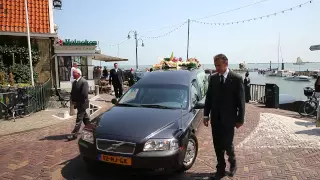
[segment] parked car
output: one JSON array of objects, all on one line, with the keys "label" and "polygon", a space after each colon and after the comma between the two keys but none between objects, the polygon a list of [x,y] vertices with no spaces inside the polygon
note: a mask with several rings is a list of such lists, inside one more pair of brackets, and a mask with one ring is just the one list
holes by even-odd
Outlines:
[{"label": "parked car", "polygon": [[78,142],[81,155],[88,168],[93,168],[99,162],[129,167],[155,170],[162,169],[177,171],[182,172],[191,168],[195,161],[198,151],[198,142],[195,134],[202,118],[205,98],[205,92],[208,86],[206,76],[204,70],[196,69],[197,70],[155,71],[150,73],[135,84],[117,101],[117,99],[112,99],[112,103],[116,105],[93,120],[93,125],[85,127]]}]

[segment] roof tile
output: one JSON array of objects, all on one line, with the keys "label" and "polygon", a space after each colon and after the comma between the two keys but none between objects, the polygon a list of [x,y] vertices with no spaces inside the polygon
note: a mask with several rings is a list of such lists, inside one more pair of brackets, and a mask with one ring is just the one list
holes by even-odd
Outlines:
[{"label": "roof tile", "polygon": [[[24,5],[24,0],[0,0],[0,31],[15,32],[26,32],[26,25]],[[49,9],[48,0],[28,0],[28,10],[29,18],[30,32],[35,33],[50,33],[49,13]]]}]

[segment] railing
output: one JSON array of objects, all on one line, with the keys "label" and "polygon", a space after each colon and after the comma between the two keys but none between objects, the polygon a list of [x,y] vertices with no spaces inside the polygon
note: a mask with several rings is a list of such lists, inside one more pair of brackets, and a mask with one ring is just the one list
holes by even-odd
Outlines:
[{"label": "railing", "polygon": [[29,113],[34,112],[32,113],[37,112],[46,109],[48,105],[49,99],[51,95],[51,79],[48,80],[48,81],[41,85],[37,85],[33,87],[25,87],[21,89],[13,87],[14,88],[0,88],[0,101],[3,103],[0,103],[0,118],[1,120],[4,116],[4,115],[8,114],[7,109],[8,108],[2,107],[5,105],[10,108],[11,107],[15,104],[16,104],[17,99],[16,97],[20,98],[21,97],[27,95],[27,98],[23,103],[24,106]]},{"label": "railing", "polygon": [[261,103],[265,103],[265,85],[255,84],[250,84],[250,91],[251,97],[251,101],[255,101]]}]

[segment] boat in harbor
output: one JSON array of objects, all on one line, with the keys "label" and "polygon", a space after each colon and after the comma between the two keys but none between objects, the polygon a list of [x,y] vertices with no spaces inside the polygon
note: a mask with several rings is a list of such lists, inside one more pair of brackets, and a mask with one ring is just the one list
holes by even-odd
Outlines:
[{"label": "boat in harbor", "polygon": [[285,77],[292,76],[295,72],[296,71],[284,70],[274,70],[266,72],[266,75],[269,76],[281,77]]},{"label": "boat in harbor", "polygon": [[284,80],[291,81],[310,81],[311,79],[312,78],[308,76],[298,75],[294,75],[296,76],[291,76],[284,78]]},{"label": "boat in harbor", "polygon": [[[280,42],[280,35],[279,33],[278,46],[278,67],[274,69],[271,69],[271,60],[270,63],[270,71],[267,71],[266,74],[267,76],[280,77],[287,77],[292,76],[295,72],[296,71],[285,70],[284,67],[283,59],[282,54]],[[282,60],[281,66],[282,64],[281,71],[280,69],[280,56]]]},{"label": "boat in harbor", "polygon": [[295,63],[292,64],[296,65],[300,65],[298,66],[303,65],[305,64],[305,61],[304,63],[300,57],[298,57]]}]

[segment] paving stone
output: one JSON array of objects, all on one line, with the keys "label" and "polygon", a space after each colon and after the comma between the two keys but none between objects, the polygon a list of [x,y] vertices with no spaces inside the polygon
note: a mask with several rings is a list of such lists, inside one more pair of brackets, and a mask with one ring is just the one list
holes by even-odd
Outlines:
[{"label": "paving stone", "polygon": [[[66,136],[72,129],[74,125],[74,121],[66,121],[63,123],[59,123],[52,126],[21,133],[0,137],[1,150],[0,153],[0,179],[54,179],[58,180],[63,179],[87,179],[91,180],[100,179],[130,179],[133,177],[141,179],[158,179],[175,180],[182,179],[186,180],[191,179],[207,179],[215,172],[216,160],[212,144],[211,129],[205,127],[201,124],[198,130],[197,135],[199,143],[199,150],[198,157],[194,165],[188,172],[181,174],[175,174],[159,176],[140,174],[136,174],[128,176],[124,175],[123,170],[113,170],[103,169],[100,173],[93,175],[88,173],[80,157],[77,145],[77,141],[66,142]],[[291,119],[296,115],[286,111],[267,109],[248,104],[246,108],[246,120],[244,126],[236,130],[235,145],[238,164],[238,170],[236,175],[232,178],[225,177],[224,179],[304,179],[309,179],[313,180],[320,179],[320,150],[318,144],[319,137],[317,129],[313,127],[312,120],[308,119],[305,122],[300,119]],[[109,103],[99,100],[100,106],[108,105],[104,110],[112,106]],[[109,102],[112,98],[111,96],[101,97]],[[108,174],[113,177],[107,177]]]}]

